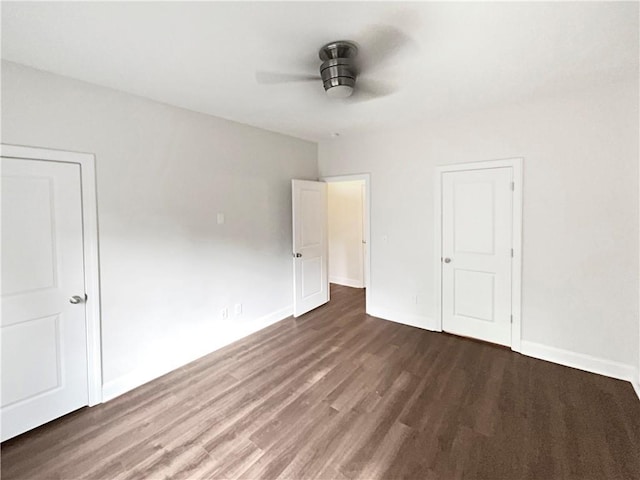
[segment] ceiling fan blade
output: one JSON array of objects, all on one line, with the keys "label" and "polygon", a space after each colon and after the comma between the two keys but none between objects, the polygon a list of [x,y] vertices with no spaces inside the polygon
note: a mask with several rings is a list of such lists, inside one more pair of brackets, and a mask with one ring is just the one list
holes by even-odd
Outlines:
[{"label": "ceiling fan blade", "polygon": [[322,78],[318,75],[306,74],[295,74],[276,72],[257,71],[255,77],[258,84],[277,84],[299,82],[319,81]]},{"label": "ceiling fan blade", "polygon": [[392,95],[397,91],[396,87],[388,83],[380,82],[366,79],[358,78],[353,94],[347,98],[348,101],[354,103],[361,103],[381,98]]},{"label": "ceiling fan blade", "polygon": [[358,68],[360,72],[369,72],[379,67],[391,64],[394,57],[404,54],[412,50],[417,50],[417,43],[407,34],[402,31],[398,28],[390,25],[370,25],[358,38],[358,44],[362,46],[358,54]]}]

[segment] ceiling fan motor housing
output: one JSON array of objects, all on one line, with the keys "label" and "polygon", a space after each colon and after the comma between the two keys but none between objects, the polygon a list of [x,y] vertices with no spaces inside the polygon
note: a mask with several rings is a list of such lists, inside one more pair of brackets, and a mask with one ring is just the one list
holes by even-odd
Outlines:
[{"label": "ceiling fan motor housing", "polygon": [[357,55],[358,48],[354,43],[346,41],[339,41],[330,43],[322,47],[319,52],[319,58],[324,61],[320,67],[320,72],[324,88],[328,95],[339,97],[345,97],[351,94],[355,85],[357,74],[354,57]]}]

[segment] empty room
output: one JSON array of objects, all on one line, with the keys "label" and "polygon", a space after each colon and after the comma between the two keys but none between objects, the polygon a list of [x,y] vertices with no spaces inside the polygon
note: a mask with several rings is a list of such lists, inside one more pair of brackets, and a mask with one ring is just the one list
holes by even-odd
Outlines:
[{"label": "empty room", "polygon": [[150,479],[364,479],[469,480],[640,479],[640,2],[88,2],[1,2],[1,173],[0,472],[3,480]]}]

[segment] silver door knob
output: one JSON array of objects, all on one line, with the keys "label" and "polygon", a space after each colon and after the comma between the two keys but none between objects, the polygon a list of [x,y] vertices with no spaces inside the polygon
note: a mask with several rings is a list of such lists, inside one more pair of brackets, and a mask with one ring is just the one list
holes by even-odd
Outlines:
[{"label": "silver door knob", "polygon": [[78,304],[83,302],[84,300],[84,298],[80,296],[74,295],[76,296],[72,296],[69,300],[71,304]]},{"label": "silver door knob", "polygon": [[447,258],[449,257],[445,258],[444,259],[444,263],[449,263],[451,262],[451,258]]}]

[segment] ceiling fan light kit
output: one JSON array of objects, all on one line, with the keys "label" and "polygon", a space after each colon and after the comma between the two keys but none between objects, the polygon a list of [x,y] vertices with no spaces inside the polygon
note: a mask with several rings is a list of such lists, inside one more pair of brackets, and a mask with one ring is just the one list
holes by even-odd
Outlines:
[{"label": "ceiling fan light kit", "polygon": [[328,96],[332,98],[345,98],[350,96],[353,92],[355,85],[357,75],[357,71],[354,58],[357,54],[358,50],[357,46],[352,42],[346,41],[337,41],[324,45],[319,52],[319,57],[323,62],[320,67],[320,72],[324,88]]},{"label": "ceiling fan light kit", "polygon": [[[358,45],[351,41],[342,40],[328,43],[319,49],[318,55],[322,63],[319,69],[320,74],[302,73],[267,72],[261,71],[256,71],[256,82],[263,84],[275,84],[309,82],[321,81],[326,94],[329,98],[348,99],[346,103],[354,103],[367,101],[393,94],[393,88],[389,88],[383,82],[373,81],[369,78],[356,79],[366,66],[358,60],[359,50]],[[397,44],[392,41],[387,38],[386,43]],[[369,68],[371,64],[369,59]],[[375,48],[371,49],[375,52]]]}]

